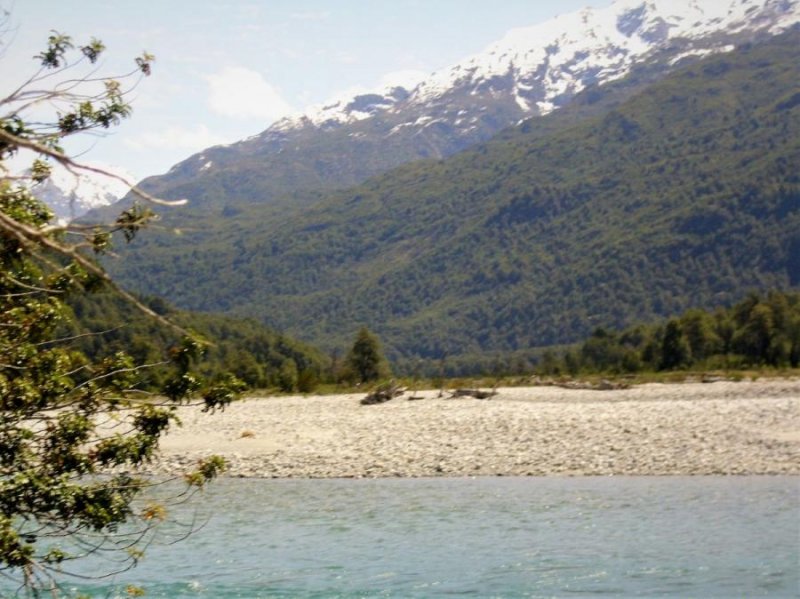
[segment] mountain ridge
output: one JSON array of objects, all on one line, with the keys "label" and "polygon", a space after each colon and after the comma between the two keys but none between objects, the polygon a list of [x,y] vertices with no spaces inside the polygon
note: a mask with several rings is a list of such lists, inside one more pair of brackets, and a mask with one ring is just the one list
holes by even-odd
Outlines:
[{"label": "mountain ridge", "polygon": [[191,199],[193,211],[215,210],[244,203],[280,202],[283,209],[306,205],[304,196],[283,201],[289,194],[345,188],[405,163],[422,159],[447,157],[488,139],[507,127],[568,104],[575,94],[590,86],[601,85],[626,75],[634,68],[651,62],[663,74],[683,62],[790,28],[800,20],[800,0],[716,0],[703,6],[694,0],[662,1],[619,0],[607,8],[579,11],[530,28],[520,28],[476,55],[431,75],[411,90],[397,86],[326,105],[305,114],[283,118],[261,133],[231,145],[210,147],[173,166],[167,174],[146,179],[142,187],[163,197]]},{"label": "mountain ridge", "polygon": [[[130,186],[123,182],[107,175],[78,169],[69,170],[59,163],[52,163],[50,176],[41,183],[32,183],[31,188],[32,194],[52,209],[58,222],[69,222],[81,217],[91,211],[115,204],[129,192]],[[130,173],[119,167],[91,163],[92,167],[101,169],[127,181],[134,182],[135,178]],[[29,170],[23,176],[30,176]]]},{"label": "mountain ridge", "polygon": [[[493,140],[444,161],[414,163],[322,199],[299,215],[289,214],[264,225],[262,206],[244,208],[242,214],[187,234],[191,252],[149,236],[121,264],[125,281],[182,301],[187,306],[258,317],[277,328],[332,347],[364,322],[381,334],[391,355],[438,358],[444,355],[547,345],[582,338],[593,326],[623,326],[636,319],[670,315],[687,307],[731,303],[749,288],[780,288],[800,285],[800,191],[800,182],[790,166],[800,163],[800,119],[797,88],[800,34],[795,31],[687,66],[631,95],[623,79],[607,88],[598,100],[589,88],[568,107],[505,131]],[[624,97],[587,116],[580,109],[600,105],[618,88]]]}]

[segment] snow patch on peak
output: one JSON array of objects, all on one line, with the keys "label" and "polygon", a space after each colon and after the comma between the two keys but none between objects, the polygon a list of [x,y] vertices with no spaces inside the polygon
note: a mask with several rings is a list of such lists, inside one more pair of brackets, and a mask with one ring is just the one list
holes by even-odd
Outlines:
[{"label": "snow patch on peak", "polygon": [[86,165],[111,173],[113,177],[94,172],[77,169],[73,173],[61,164],[52,163],[50,176],[44,182],[30,185],[31,193],[51,208],[59,222],[65,223],[80,217],[92,209],[109,205],[119,200],[130,191],[130,186],[114,177],[119,177],[133,185],[138,180],[123,168],[94,163],[90,163]]},{"label": "snow patch on peak", "polygon": [[520,95],[518,91],[515,90],[514,99],[517,104],[522,110],[526,112],[530,112],[531,108],[529,102],[524,98]]},{"label": "snow patch on peak", "polygon": [[[282,118],[272,124],[267,131],[270,132],[285,132],[300,128],[304,125],[304,115],[301,113],[297,113]],[[248,138],[244,141],[253,141],[258,140],[262,137],[263,133],[259,133]]]},{"label": "snow patch on peak", "polygon": [[548,22],[510,30],[506,36],[483,51],[449,68],[435,73],[414,90],[411,100],[416,103],[430,102],[459,87],[472,86],[474,94],[480,90],[481,84],[503,76],[510,72],[519,80],[515,92],[519,98],[520,81],[536,92],[520,96],[529,106],[553,101],[568,90],[575,93],[591,83],[619,78],[627,74],[631,66],[676,38],[698,39],[720,31],[737,32],[746,29],[762,29],[768,27],[772,34],[790,27],[800,19],[800,2],[795,0],[618,0],[609,6],[560,15]]},{"label": "snow patch on peak", "polygon": [[690,49],[677,55],[670,59],[670,64],[673,65],[677,64],[682,60],[689,57],[702,57],[718,53],[723,53],[732,51],[735,47],[732,45],[728,45],[717,48],[706,48]]},{"label": "snow patch on peak", "polygon": [[[406,73],[407,78],[384,78],[384,87],[378,91],[351,90],[323,104],[280,120],[259,136],[262,141],[281,143],[288,133],[309,127],[331,129],[365,120],[380,114],[399,116],[400,124],[394,123],[389,136],[409,126],[424,127],[428,123],[417,118],[421,115],[445,116],[458,127],[470,120],[462,113],[467,105],[459,97],[512,102],[525,116],[552,112],[588,86],[617,80],[628,74],[632,67],[660,51],[675,46],[673,64],[684,58],[734,49],[723,35],[745,31],[778,33],[800,22],[800,0],[617,0],[608,6],[560,15],[545,23],[512,29],[505,36],[482,51],[452,66],[432,73],[419,82],[420,72]],[[478,110],[469,108],[470,116]]]},{"label": "snow patch on peak", "polygon": [[289,115],[273,123],[267,131],[254,137],[259,139],[265,134],[275,135],[288,132],[309,126],[318,127],[334,127],[351,123],[366,119],[383,112],[392,110],[397,104],[409,98],[410,92],[428,74],[417,70],[401,70],[384,75],[374,91],[361,88],[347,90],[334,96],[324,103],[312,106],[304,111]]},{"label": "snow patch on peak", "polygon": [[[359,94],[345,93],[323,104],[311,108],[302,115],[294,118],[293,123],[305,122],[318,126],[332,126],[346,124],[365,119],[390,109],[409,96],[409,91],[405,87],[397,85],[391,85],[379,91]],[[285,126],[289,124],[281,122],[280,125]]]}]

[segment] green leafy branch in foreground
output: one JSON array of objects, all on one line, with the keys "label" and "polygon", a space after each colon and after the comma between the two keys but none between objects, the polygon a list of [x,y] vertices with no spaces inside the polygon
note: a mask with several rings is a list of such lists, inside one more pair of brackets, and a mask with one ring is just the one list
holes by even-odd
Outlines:
[{"label": "green leafy branch in foreground", "polygon": [[[226,407],[243,388],[232,375],[207,382],[192,371],[205,343],[190,335],[155,362],[141,362],[120,351],[90,360],[75,344],[93,333],[62,334],[71,315],[67,301],[101,288],[112,289],[129,303],[128,320],[150,319],[177,333],[187,332],[115,285],[91,255],[107,251],[112,232],[121,231],[129,240],[148,222],[149,210],[135,206],[108,225],[87,227],[53,223],[53,214],[30,193],[31,185],[48,179],[50,163],[58,162],[72,172],[102,170],[80,164],[66,154],[60,142],[75,134],[109,128],[130,114],[126,91],[116,79],[98,79],[93,66],[105,47],[97,39],[78,49],[68,36],[53,32],[44,51],[35,58],[41,63],[35,74],[0,103],[0,575],[15,581],[26,596],[59,595],[60,582],[72,573],[74,564],[93,554],[109,555],[116,572],[137,564],[158,523],[167,517],[169,501],[181,501],[223,471],[224,462],[212,457],[187,474],[184,487],[172,498],[156,504],[145,502],[154,483],[140,474],[157,455],[160,439],[177,421],[177,407],[192,403],[209,412]],[[143,375],[157,365],[167,372],[157,391],[144,391]],[[16,154],[33,156],[29,174],[13,175],[7,161]],[[39,104],[59,106],[59,112],[49,124],[29,115]],[[152,57],[144,54],[123,80],[149,75]],[[134,189],[145,202],[168,203]],[[73,73],[84,66],[89,70],[83,75]]]}]

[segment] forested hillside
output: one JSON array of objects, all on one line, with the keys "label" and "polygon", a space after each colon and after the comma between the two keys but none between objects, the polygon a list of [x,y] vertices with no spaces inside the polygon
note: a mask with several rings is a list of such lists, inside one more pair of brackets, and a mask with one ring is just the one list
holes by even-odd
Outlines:
[{"label": "forested hillside", "polygon": [[[800,32],[695,63],[598,114],[578,119],[566,109],[507,131],[488,143],[444,161],[418,162],[321,200],[299,216],[262,218],[256,206],[228,216],[224,226],[202,217],[186,223],[188,247],[168,246],[150,236],[111,268],[129,285],[146,292],[179,299],[185,307],[251,316],[293,335],[332,347],[341,346],[362,323],[379,333],[390,356],[440,357],[492,350],[508,350],[577,341],[597,327],[621,328],[635,322],[678,313],[690,307],[732,304],[752,289],[787,289],[800,283]],[[576,102],[591,105],[598,90],[588,90]]]},{"label": "forested hillside", "polygon": [[[148,307],[208,342],[204,358],[198,366],[201,374],[211,377],[223,372],[233,373],[250,387],[289,387],[285,390],[296,390],[299,382],[311,388],[327,366],[327,358],[316,349],[274,332],[256,321],[237,319],[220,315],[195,313],[177,310],[162,299],[150,298],[144,300]],[[76,318],[65,333],[76,336],[75,346],[92,360],[98,361],[117,352],[124,352],[131,356],[137,364],[159,364],[169,355],[169,350],[181,342],[179,334],[154,320],[145,318],[131,318],[130,313],[135,307],[111,292],[101,292],[70,297],[69,303]],[[147,371],[146,375],[154,385],[166,373],[156,367]],[[288,368],[294,370],[294,385],[288,384],[283,375]]]},{"label": "forested hillside", "polygon": [[800,364],[800,294],[771,292],[762,296],[752,293],[731,308],[718,308],[712,312],[694,308],[668,321],[650,325],[637,325],[619,332],[599,328],[581,345],[558,356],[552,351],[545,352],[538,367],[539,372],[550,374],[607,373],[612,374],[691,369],[737,369],[751,367],[797,368]]}]

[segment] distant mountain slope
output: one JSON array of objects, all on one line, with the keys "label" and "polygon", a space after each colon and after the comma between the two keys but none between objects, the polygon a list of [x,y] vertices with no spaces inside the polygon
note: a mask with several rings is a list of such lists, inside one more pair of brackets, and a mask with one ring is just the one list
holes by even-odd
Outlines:
[{"label": "distant mountain slope", "polygon": [[191,211],[218,211],[243,203],[272,203],[282,201],[296,207],[313,201],[316,196],[300,194],[285,202],[287,194],[348,187],[392,168],[418,159],[446,157],[484,140],[527,117],[546,114],[569,103],[573,96],[587,87],[619,79],[645,63],[650,77],[666,72],[684,59],[732,49],[734,45],[779,32],[800,21],[800,0],[618,0],[607,8],[582,10],[533,27],[516,29],[482,52],[425,79],[414,90],[396,87],[336,102],[278,122],[259,135],[232,145],[212,147],[174,166],[165,176],[148,178],[144,187],[165,197],[191,199]]},{"label": "distant mountain slope", "polygon": [[[71,172],[57,162],[51,165],[51,174],[44,182],[32,185],[31,191],[33,195],[49,206],[60,221],[69,221],[79,218],[91,210],[111,205],[115,203],[128,193],[130,187],[119,180],[97,173],[82,171]],[[129,173],[117,167],[109,167],[105,165],[93,165],[135,183],[136,179]]]},{"label": "distant mountain slope", "polygon": [[[187,307],[253,316],[293,335],[334,347],[364,322],[379,333],[391,355],[432,357],[553,344],[579,339],[596,326],[621,327],[637,320],[673,314],[688,307],[730,303],[751,288],[786,288],[800,284],[800,32],[793,32],[685,67],[623,102],[587,119],[580,108],[593,105],[595,89],[582,93],[573,105],[509,130],[491,142],[446,160],[409,165],[325,200],[283,221],[260,218],[264,208],[254,206],[224,220],[189,220],[185,247],[165,245],[156,237],[143,236],[137,250],[113,266],[129,285],[174,299]],[[606,95],[626,86],[622,81],[607,88]]]}]

